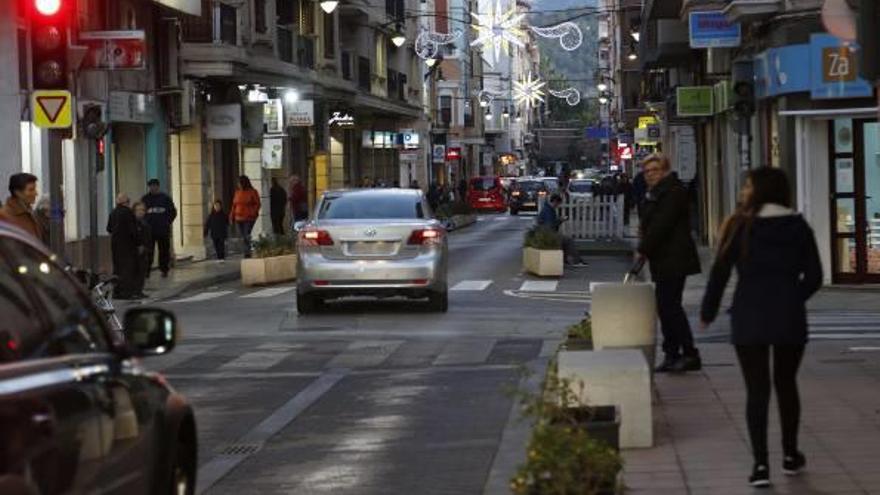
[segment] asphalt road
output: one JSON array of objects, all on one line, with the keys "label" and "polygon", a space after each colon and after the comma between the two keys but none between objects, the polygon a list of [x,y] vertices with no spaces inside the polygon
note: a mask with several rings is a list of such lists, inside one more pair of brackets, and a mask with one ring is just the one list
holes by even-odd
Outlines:
[{"label": "asphalt road", "polygon": [[[518,417],[511,390],[536,383],[547,360],[561,340],[566,326],[578,320],[589,307],[589,282],[619,280],[629,265],[627,258],[592,257],[588,267],[569,270],[561,280],[535,280],[521,273],[521,240],[533,218],[494,215],[450,236],[450,311],[444,314],[430,312],[423,303],[400,300],[335,302],[322,314],[299,317],[295,310],[293,285],[246,289],[237,284],[212,287],[161,304],[177,312],[183,331],[182,343],[172,354],[147,361],[146,365],[162,371],[195,405],[199,434],[199,492],[216,494],[457,494],[507,493],[507,478],[519,459],[528,430]],[[813,312],[812,331],[817,338],[847,338],[880,337],[880,313],[864,314],[841,309]],[[726,341],[728,329],[722,318],[709,333],[697,335],[700,341]],[[690,285],[685,296],[689,312],[693,314],[702,289],[698,283]],[[523,373],[526,368],[539,371],[529,377]]]},{"label": "asphalt road", "polygon": [[541,363],[557,346],[567,325],[577,320],[587,308],[587,289],[594,267],[574,269],[562,280],[536,283],[521,273],[521,239],[532,217],[484,216],[476,225],[450,235],[450,310],[447,314],[432,313],[421,303],[402,300],[356,301],[333,304],[322,314],[300,318],[296,312],[292,284],[256,290],[233,285],[213,287],[162,304],[178,313],[183,331],[182,343],[172,354],[148,361],[146,365],[162,370],[176,388],[188,396],[196,408],[200,445],[200,490],[208,493],[463,494],[483,494],[493,470],[506,469],[495,459],[515,401],[509,393],[519,385],[525,365]]}]

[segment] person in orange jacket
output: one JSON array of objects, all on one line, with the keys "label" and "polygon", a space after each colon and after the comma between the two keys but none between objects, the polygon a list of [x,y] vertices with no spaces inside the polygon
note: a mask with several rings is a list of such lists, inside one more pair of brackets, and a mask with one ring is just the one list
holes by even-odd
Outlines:
[{"label": "person in orange jacket", "polygon": [[250,180],[246,175],[239,176],[239,186],[235,193],[230,213],[230,221],[236,225],[243,243],[244,253],[245,258],[251,258],[251,233],[258,217],[261,208],[261,204],[259,192],[253,187]]}]

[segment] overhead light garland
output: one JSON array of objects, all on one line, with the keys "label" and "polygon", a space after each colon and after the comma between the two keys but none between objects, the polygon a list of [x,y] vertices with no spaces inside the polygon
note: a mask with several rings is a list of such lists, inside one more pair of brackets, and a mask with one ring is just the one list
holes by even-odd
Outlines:
[{"label": "overhead light garland", "polygon": [[581,94],[579,90],[573,87],[569,87],[562,90],[547,90],[551,95],[555,97],[565,99],[567,104],[570,106],[576,106],[580,103],[581,99]]},{"label": "overhead light garland", "polygon": [[452,33],[441,33],[429,31],[422,31],[415,40],[414,52],[421,58],[426,60],[431,59],[436,59],[440,51],[440,46],[447,45],[453,43],[464,34],[462,30],[456,30]]},{"label": "overhead light garland", "polygon": [[502,9],[500,0],[496,0],[495,6],[490,6],[490,10],[485,13],[470,13],[476,22],[471,26],[478,34],[477,38],[472,42],[471,46],[482,45],[492,57],[486,59],[491,67],[500,59],[502,50],[507,53],[511,44],[520,47],[526,47],[523,38],[527,35],[521,27],[525,13],[518,13],[515,6],[505,12]]},{"label": "overhead light garland", "polygon": [[565,22],[555,26],[547,27],[530,26],[531,31],[544,38],[553,39],[559,39],[561,47],[567,51],[574,51],[582,45],[583,39],[583,34],[579,26],[572,22]]},{"label": "overhead light garland", "polygon": [[539,78],[535,78],[530,71],[527,77],[519,81],[513,81],[513,92],[515,101],[519,104],[528,107],[536,106],[538,102],[544,102],[544,94],[543,87],[547,84]]}]

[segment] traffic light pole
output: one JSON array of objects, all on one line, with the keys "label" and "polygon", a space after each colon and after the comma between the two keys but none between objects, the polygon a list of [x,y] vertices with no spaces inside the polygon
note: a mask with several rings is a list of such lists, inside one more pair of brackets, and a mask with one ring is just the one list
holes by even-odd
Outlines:
[{"label": "traffic light pole", "polygon": [[48,136],[49,191],[51,203],[49,217],[50,246],[52,251],[58,255],[62,260],[66,260],[65,245],[64,220],[63,181],[63,140],[67,131],[58,129],[48,129]]},{"label": "traffic light pole", "polygon": [[98,231],[98,200],[97,161],[100,157],[96,140],[89,140],[89,158],[88,163],[89,183],[88,187],[89,195],[89,267],[93,274],[98,272],[99,256]]}]

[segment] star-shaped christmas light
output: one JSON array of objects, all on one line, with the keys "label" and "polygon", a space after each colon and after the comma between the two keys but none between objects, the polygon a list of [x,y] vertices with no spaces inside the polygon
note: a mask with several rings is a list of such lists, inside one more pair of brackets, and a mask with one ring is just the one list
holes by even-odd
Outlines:
[{"label": "star-shaped christmas light", "polygon": [[492,57],[486,58],[491,66],[500,59],[502,50],[508,51],[511,44],[521,47],[525,46],[523,39],[526,35],[525,31],[520,27],[525,14],[518,13],[515,6],[506,12],[502,11],[501,0],[496,0],[494,7],[489,0],[489,11],[485,13],[470,13],[476,21],[472,26],[478,34],[477,38],[472,42],[470,46],[482,45]]},{"label": "star-shaped christmas light", "polygon": [[524,105],[528,108],[537,105],[538,102],[544,102],[544,94],[543,87],[547,84],[539,78],[535,78],[530,71],[527,77],[519,81],[513,81],[513,92],[514,98],[518,104]]}]

